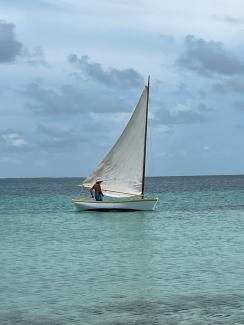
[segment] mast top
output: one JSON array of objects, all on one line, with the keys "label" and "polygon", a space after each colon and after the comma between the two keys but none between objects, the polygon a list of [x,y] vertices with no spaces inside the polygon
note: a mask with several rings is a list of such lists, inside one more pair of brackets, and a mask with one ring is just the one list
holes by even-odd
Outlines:
[{"label": "mast top", "polygon": [[148,81],[147,86],[149,90],[150,82],[150,75],[148,75]]}]

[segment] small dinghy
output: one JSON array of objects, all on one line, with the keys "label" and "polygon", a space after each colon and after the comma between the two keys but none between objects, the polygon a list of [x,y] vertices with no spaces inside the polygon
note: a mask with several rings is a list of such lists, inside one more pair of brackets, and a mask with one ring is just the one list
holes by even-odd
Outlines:
[{"label": "small dinghy", "polygon": [[138,210],[136,211],[145,210],[154,210],[155,207],[158,201],[158,199],[152,198],[146,198],[142,199],[138,199],[118,200],[106,200],[100,201],[80,199],[74,200],[74,203],[78,211],[93,210],[93,211],[100,210],[106,211],[111,210],[116,210],[120,211],[127,210],[125,211]]},{"label": "small dinghy", "polygon": [[74,204],[79,211],[92,210],[154,210],[159,198],[146,198],[144,194],[146,155],[147,134],[148,114],[149,94],[150,78],[149,76],[147,86],[145,86],[138,103],[125,129],[115,144],[103,160],[97,167],[83,182],[80,186],[88,189],[92,188],[97,179],[103,179],[102,189],[105,199],[101,201],[97,201],[92,199],[78,198],[73,200]]}]

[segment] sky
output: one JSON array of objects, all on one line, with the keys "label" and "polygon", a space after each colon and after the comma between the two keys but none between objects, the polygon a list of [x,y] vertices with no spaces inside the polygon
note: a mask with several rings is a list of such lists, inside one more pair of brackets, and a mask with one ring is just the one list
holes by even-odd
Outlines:
[{"label": "sky", "polygon": [[147,176],[233,174],[244,174],[244,0],[173,0],[169,1],[153,0],[92,0],[88,1],[68,0],[0,0],[0,177],[82,177],[88,175],[103,158],[120,135],[137,103],[149,74],[151,78],[149,115]]}]

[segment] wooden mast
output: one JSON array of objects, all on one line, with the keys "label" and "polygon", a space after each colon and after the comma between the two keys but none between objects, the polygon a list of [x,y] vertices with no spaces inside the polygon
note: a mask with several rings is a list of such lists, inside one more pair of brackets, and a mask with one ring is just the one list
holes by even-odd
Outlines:
[{"label": "wooden mast", "polygon": [[150,74],[148,77],[148,83],[146,87],[147,91],[147,95],[146,112],[145,130],[144,137],[144,150],[143,167],[142,184],[142,193],[141,198],[144,199],[144,192],[145,180],[146,162],[146,158],[147,140],[147,131],[148,119],[148,115],[149,97],[150,79]]}]

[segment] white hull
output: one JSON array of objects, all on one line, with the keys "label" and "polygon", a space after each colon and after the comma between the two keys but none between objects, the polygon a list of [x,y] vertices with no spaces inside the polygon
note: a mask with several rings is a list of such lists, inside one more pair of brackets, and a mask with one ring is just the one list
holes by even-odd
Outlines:
[{"label": "white hull", "polygon": [[73,202],[76,207],[78,211],[95,210],[99,210],[103,211],[110,210],[133,210],[137,211],[142,210],[140,211],[147,210],[154,210],[158,201],[158,198],[146,199],[148,198],[144,199],[140,199],[122,200],[107,200],[101,201],[89,200],[81,199],[73,200]]}]

